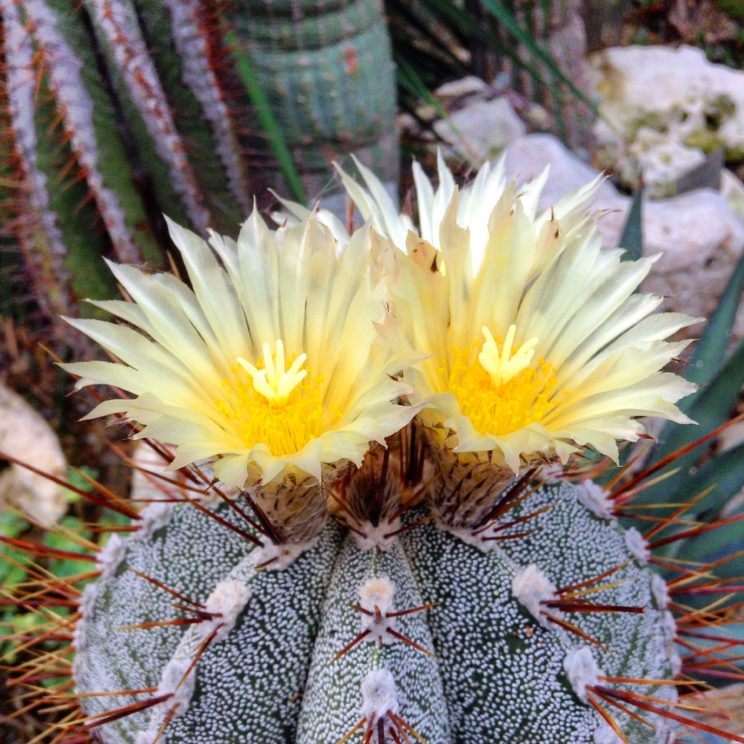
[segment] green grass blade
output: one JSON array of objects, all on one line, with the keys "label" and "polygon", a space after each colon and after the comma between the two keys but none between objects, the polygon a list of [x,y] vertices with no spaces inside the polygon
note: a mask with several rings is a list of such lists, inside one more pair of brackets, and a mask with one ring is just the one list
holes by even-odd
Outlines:
[{"label": "green grass blade", "polygon": [[266,95],[259,83],[258,78],[248,55],[243,52],[239,40],[233,31],[223,24],[225,40],[235,63],[238,75],[250,98],[261,126],[287,183],[292,198],[302,204],[306,203],[305,191],[299,174],[295,166],[291,153],[279,124],[272,112]]},{"label": "green grass blade", "polygon": [[643,200],[643,189],[639,188],[634,194],[618,246],[627,250],[623,256],[623,260],[636,260],[642,258],[643,248],[643,231],[642,216],[643,208],[642,204]]},{"label": "green grass blade", "polygon": [[499,0],[480,0],[483,6],[516,41],[527,49],[533,57],[543,62],[555,78],[567,86],[574,96],[587,106],[594,114],[599,115],[595,104],[563,71],[553,56],[535,41],[533,37],[523,28],[510,10]]}]

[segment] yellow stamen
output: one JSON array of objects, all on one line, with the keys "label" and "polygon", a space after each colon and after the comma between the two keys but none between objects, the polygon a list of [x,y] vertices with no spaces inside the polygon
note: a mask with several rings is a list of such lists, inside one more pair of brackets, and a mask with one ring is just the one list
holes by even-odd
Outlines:
[{"label": "yellow stamen", "polygon": [[322,379],[307,379],[307,370],[301,369],[307,358],[305,353],[300,354],[287,369],[283,343],[280,339],[276,343],[276,353],[272,355],[270,345],[263,343],[263,367],[258,368],[240,356],[231,377],[222,381],[223,396],[215,401],[226,420],[226,424],[235,431],[247,448],[264,443],[274,456],[282,456],[295,453],[333,426],[339,415],[338,411],[332,411],[323,405]]},{"label": "yellow stamen", "polygon": [[283,343],[280,338],[276,343],[276,352],[273,356],[268,342],[263,342],[264,367],[259,369],[242,357],[237,358],[238,363],[251,376],[255,390],[274,406],[281,407],[286,403],[292,392],[307,375],[307,371],[301,369],[308,356],[304,353],[300,354],[294,361],[289,369],[285,369],[285,356]]},{"label": "yellow stamen", "polygon": [[462,413],[468,418],[479,433],[503,436],[523,428],[532,423],[538,423],[553,408],[556,379],[554,367],[542,359],[532,366],[537,339],[530,339],[512,353],[514,338],[516,330],[514,324],[509,328],[501,350],[488,329],[483,327],[485,341],[478,357],[479,364],[474,362],[472,349],[455,349],[450,352],[449,372],[447,376],[447,389],[455,395]]}]

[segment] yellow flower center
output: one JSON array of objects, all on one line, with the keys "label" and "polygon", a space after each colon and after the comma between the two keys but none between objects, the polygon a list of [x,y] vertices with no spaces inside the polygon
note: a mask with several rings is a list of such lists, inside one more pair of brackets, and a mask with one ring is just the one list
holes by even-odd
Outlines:
[{"label": "yellow flower center", "polygon": [[257,367],[239,356],[232,378],[222,381],[225,397],[216,401],[219,409],[234,427],[247,448],[264,443],[274,456],[282,456],[298,452],[311,440],[317,437],[332,424],[328,420],[328,411],[324,411],[321,393],[321,379],[307,379],[307,370],[302,368],[308,356],[302,352],[287,369],[283,341],[277,340],[274,353],[268,343],[263,343],[263,367]]},{"label": "yellow flower center", "polygon": [[533,365],[534,349],[539,339],[530,339],[515,349],[514,342],[516,327],[511,325],[500,348],[488,328],[483,328],[484,342],[478,358],[479,364],[471,364],[472,353],[467,349],[455,349],[450,352],[451,361],[447,384],[448,389],[456,396],[460,410],[479,433],[503,436],[540,421],[553,407],[552,399],[556,384],[555,369],[542,359]]}]

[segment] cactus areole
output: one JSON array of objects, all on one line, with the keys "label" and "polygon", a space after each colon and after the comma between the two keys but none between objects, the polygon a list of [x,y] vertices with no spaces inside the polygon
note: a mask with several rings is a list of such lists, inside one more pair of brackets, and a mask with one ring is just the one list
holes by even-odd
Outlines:
[{"label": "cactus areole", "polygon": [[667,585],[652,566],[653,533],[620,524],[620,506],[630,498],[591,482],[589,450],[616,459],[618,440],[635,441],[644,431],[636,417],[650,415],[685,421],[674,403],[692,389],[683,379],[661,370],[683,347],[665,339],[692,319],[676,314],[652,314],[660,299],[634,292],[651,261],[620,262],[621,251],[601,251],[594,218],[585,205],[593,185],[540,213],[537,207],[542,178],[517,190],[500,168],[485,167],[471,186],[458,190],[441,162],[438,189],[415,170],[419,223],[397,213],[379,180],[361,167],[364,186],[341,174],[367,225],[350,235],[332,215],[290,203],[277,231],[253,214],[235,241],[212,234],[211,245],[171,224],[191,284],[119,265],[113,269],[132,300],[98,304],[125,322],[72,321],[121,361],[68,364],[80,385],[112,384],[133,396],[105,401],[90,415],[124,415],[158,452],[171,458],[170,472],[144,471],[149,485],[133,494],[142,507],[127,538],[112,536],[98,555],[98,577],[83,588],[74,635],[73,675],[83,729],[106,742],[131,744],[370,743],[667,744],[686,727],[710,731],[677,696],[682,664],[676,645],[680,631]]}]

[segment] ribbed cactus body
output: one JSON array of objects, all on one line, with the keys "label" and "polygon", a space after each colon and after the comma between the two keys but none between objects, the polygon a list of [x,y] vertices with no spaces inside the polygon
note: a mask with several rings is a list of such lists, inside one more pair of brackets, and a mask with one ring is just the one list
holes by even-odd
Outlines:
[{"label": "ribbed cactus body", "polygon": [[[162,265],[167,245],[162,213],[205,234],[209,228],[233,234],[250,209],[254,195],[264,201],[268,184],[286,190],[278,169],[272,171],[272,150],[240,84],[233,56],[222,36],[227,28],[235,28],[240,54],[250,59],[310,199],[321,196],[333,182],[331,162],[354,153],[377,170],[392,190],[396,187],[398,168],[394,70],[382,6],[378,1],[274,3],[240,0],[229,14],[208,0],[0,0],[0,39],[7,72],[0,92],[7,105],[13,157],[2,168],[19,185],[5,222],[21,257],[37,306],[53,326],[57,314],[75,315],[80,298],[109,296],[113,291],[101,256],[128,263]],[[343,199],[337,195],[332,205],[341,211]]]},{"label": "ribbed cactus body", "polygon": [[354,152],[363,162],[373,163],[380,178],[394,187],[398,176],[398,149],[394,68],[382,4],[377,0],[311,0],[268,2],[257,0],[238,0],[233,20],[236,30],[245,46],[295,160],[303,174],[308,195],[313,198],[332,185],[327,163],[334,159],[342,161],[349,152]]},{"label": "ribbed cactus body", "polygon": [[[508,512],[479,528],[447,530],[419,507],[376,525],[360,523],[348,531],[331,518],[313,546],[256,546],[246,537],[243,517],[222,502],[204,506],[235,527],[235,531],[190,505],[159,504],[148,507],[138,531],[128,541],[113,540],[101,556],[102,578],[86,589],[76,639],[75,676],[79,693],[148,689],[161,703],[100,727],[104,741],[148,744],[155,740],[177,743],[380,741],[559,743],[586,744],[611,740],[612,732],[586,700],[592,686],[608,684],[602,677],[669,681],[675,676],[674,623],[666,611],[663,584],[645,565],[644,542],[612,520],[597,515],[589,497],[596,487],[563,483],[538,486]],[[617,718],[634,744],[666,742],[664,725],[652,729],[620,713]],[[616,687],[673,700],[673,687],[625,683]],[[86,714],[99,716],[112,707],[110,697],[81,697]],[[118,695],[116,705],[136,704],[148,695]],[[188,623],[139,628],[129,626],[185,618]],[[572,607],[594,603],[592,612]],[[371,721],[374,738],[365,739]],[[541,581],[552,585],[547,595]]]}]

